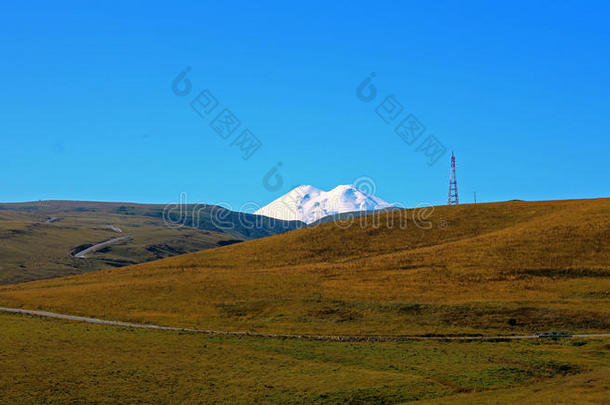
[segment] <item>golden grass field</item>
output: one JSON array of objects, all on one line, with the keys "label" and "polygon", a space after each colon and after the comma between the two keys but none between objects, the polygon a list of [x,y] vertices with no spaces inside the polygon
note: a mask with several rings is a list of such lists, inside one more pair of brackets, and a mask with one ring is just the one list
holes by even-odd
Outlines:
[{"label": "golden grass field", "polygon": [[[436,207],[430,219],[431,230],[414,225],[410,211],[384,213],[379,216],[379,226],[353,226],[345,230],[332,223],[243,243],[123,268],[100,271],[83,275],[0,287],[0,304],[112,319],[211,329],[246,330],[262,332],[344,334],[372,334],[537,332],[553,329],[581,332],[608,331],[610,326],[610,199],[546,202],[516,202]],[[402,229],[398,225],[400,214],[411,221]],[[388,230],[387,221],[394,218],[394,227]]]},{"label": "golden grass field", "polygon": [[[354,220],[352,226],[330,223],[237,244],[136,265],[47,280],[0,286],[0,305],[126,321],[221,330],[300,334],[385,335],[414,334],[517,334],[550,331],[609,333],[610,321],[610,199],[498,203],[436,207],[429,218],[421,211],[396,211]],[[466,342],[424,341],[397,343],[346,343],[256,338],[221,337],[98,326],[1,314],[0,357],[5,371],[0,378],[8,403],[54,402],[61,403],[159,402],[164,403],[399,403],[425,399],[433,403],[607,403],[610,366],[609,339]]]}]

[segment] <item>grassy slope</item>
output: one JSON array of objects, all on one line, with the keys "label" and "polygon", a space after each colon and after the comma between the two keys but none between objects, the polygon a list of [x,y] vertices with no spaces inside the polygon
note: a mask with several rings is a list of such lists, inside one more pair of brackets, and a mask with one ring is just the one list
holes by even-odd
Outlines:
[{"label": "grassy slope", "polygon": [[326,404],[402,403],[414,400],[429,400],[435,403],[506,403],[513,400],[543,404],[572,403],[602,403],[607,400],[608,342],[604,340],[543,342],[449,342],[365,343],[344,344],[340,343],[248,338],[224,338],[176,333],[126,329],[0,314],[0,359],[2,366],[0,377],[0,403],[13,404],[49,403],[237,403]]},{"label": "grassy slope", "polygon": [[[32,213],[8,211],[0,211],[0,283],[19,282],[85,272],[116,266],[121,266],[148,261],[177,254],[191,252],[219,246],[219,243],[235,240],[234,236],[228,234],[187,228],[173,229],[166,227],[161,219],[138,216],[101,213],[58,213],[54,214],[59,220],[55,222],[45,223],[46,216]],[[71,251],[75,248],[86,243],[91,244],[126,235],[131,235],[131,239],[109,247],[101,251],[87,255],[86,259],[72,258]],[[123,232],[119,233],[110,229],[108,225],[118,225]]]},{"label": "grassy slope", "polygon": [[[208,328],[297,333],[377,334],[444,333],[514,333],[561,329],[576,332],[609,330],[610,323],[610,199],[546,202],[517,202],[437,207],[431,218],[431,229],[422,229],[414,224],[411,211],[383,213],[379,216],[380,226],[369,225],[361,227],[359,222],[345,230],[332,223],[244,243],[124,268],[0,288],[0,304],[116,319]],[[398,227],[399,218],[406,214],[409,221],[405,229]],[[389,219],[395,220],[392,230],[387,227]]]},{"label": "grassy slope", "polygon": [[[18,282],[74,274],[116,266],[122,266],[209,248],[232,241],[255,238],[291,229],[299,225],[294,222],[274,221],[264,217],[236,213],[212,206],[186,206],[183,212],[187,226],[178,229],[167,227],[162,216],[164,205],[119,203],[60,201],[39,201],[41,202],[0,204],[0,283]],[[71,249],[84,244],[92,244],[126,234],[132,235],[133,239],[88,256],[88,260],[73,259],[70,255]],[[117,233],[109,229],[109,225],[118,225],[124,233]],[[259,227],[248,227],[255,217]],[[172,211],[175,220],[180,211]],[[55,222],[45,222],[50,218],[56,218]],[[197,214],[193,223],[193,211]],[[212,215],[217,219],[213,222]]]},{"label": "grassy slope", "polygon": [[21,203],[0,203],[0,213],[5,210],[51,216],[68,213],[103,214],[113,214],[161,219],[166,218],[169,222],[182,224],[204,230],[231,234],[241,239],[252,239],[299,228],[304,224],[299,221],[284,221],[256,215],[231,211],[219,206],[203,204],[185,204],[181,206],[174,204],[163,205],[159,204],[146,204],[110,202],[68,201],[55,200]]}]

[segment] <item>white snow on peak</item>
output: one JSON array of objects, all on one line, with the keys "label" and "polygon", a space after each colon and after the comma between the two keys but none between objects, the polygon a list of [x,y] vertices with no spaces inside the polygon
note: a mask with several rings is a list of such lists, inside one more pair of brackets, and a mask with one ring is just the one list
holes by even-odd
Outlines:
[{"label": "white snow on peak", "polygon": [[327,216],[347,212],[374,210],[389,207],[390,204],[381,199],[363,192],[352,185],[340,185],[329,191],[324,191],[310,185],[300,185],[254,213],[284,220],[299,220],[309,224]]}]

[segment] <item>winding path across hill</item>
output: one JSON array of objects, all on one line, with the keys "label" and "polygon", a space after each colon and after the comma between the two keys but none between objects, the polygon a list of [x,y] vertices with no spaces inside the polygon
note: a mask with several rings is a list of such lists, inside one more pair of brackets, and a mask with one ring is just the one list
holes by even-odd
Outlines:
[{"label": "winding path across hill", "polygon": [[[360,336],[354,335],[351,336],[347,335],[302,335],[276,334],[236,331],[205,330],[188,328],[183,328],[126,322],[105,320],[94,318],[62,314],[44,311],[14,308],[0,307],[0,312],[15,313],[44,317],[61,319],[81,322],[116,326],[132,328],[198,333],[210,335],[218,335],[243,337],[261,337],[266,338],[289,339],[317,340],[322,341],[353,342],[395,342],[415,340],[497,340],[510,339],[514,340],[525,339],[535,339],[540,338],[536,335],[506,335],[484,336],[477,335],[469,336],[424,336],[412,335],[384,336],[364,335]],[[589,338],[610,337],[610,333],[603,334],[580,334],[565,336],[568,338]]]},{"label": "winding path across hill", "polygon": [[86,258],[86,254],[92,253],[102,248],[115,243],[131,238],[130,234],[125,236],[118,237],[107,240],[93,245],[73,255],[76,258]]}]

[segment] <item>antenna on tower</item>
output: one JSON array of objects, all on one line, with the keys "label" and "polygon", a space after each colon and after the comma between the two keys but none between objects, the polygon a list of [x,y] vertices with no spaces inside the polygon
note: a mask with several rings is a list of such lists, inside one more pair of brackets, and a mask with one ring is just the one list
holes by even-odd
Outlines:
[{"label": "antenna on tower", "polygon": [[457,184],[456,173],[455,161],[455,157],[452,150],[451,160],[450,177],[449,187],[448,200],[448,205],[455,205],[459,204]]}]

